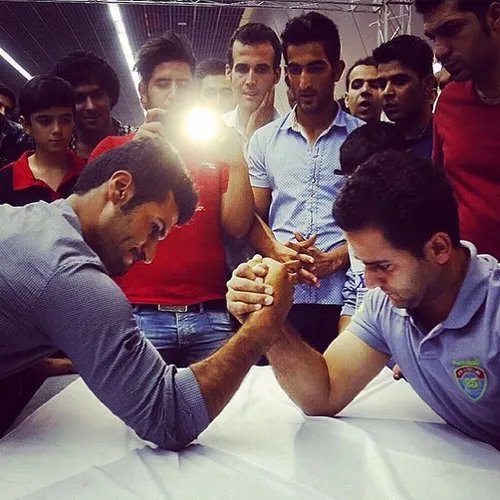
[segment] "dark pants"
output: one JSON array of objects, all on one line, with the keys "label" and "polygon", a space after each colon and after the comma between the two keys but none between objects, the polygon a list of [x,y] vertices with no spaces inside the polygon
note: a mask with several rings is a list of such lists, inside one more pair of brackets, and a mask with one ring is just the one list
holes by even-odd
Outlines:
[{"label": "dark pants", "polygon": [[342,306],[338,305],[300,304],[296,304],[292,308],[287,319],[290,323],[307,343],[316,350],[323,353],[338,334],[338,323]]},{"label": "dark pants", "polygon": [[0,437],[2,437],[47,378],[47,374],[41,365],[37,364],[7,378],[0,380]]}]

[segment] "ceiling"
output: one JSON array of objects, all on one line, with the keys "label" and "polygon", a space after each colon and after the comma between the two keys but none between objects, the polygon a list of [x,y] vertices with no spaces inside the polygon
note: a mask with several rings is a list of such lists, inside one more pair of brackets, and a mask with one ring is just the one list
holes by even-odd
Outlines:
[{"label": "ceiling", "polygon": [[[143,116],[135,89],[107,6],[102,4],[54,2],[24,2],[0,1],[0,46],[32,75],[44,74],[52,70],[57,60],[72,50],[87,50],[105,58],[117,72],[122,87],[119,101],[112,113],[125,123],[140,124]],[[227,46],[232,33],[239,25],[244,9],[219,7],[163,5],[133,5],[129,3],[120,6],[123,19],[133,53],[149,38],[158,35],[170,29],[184,34],[191,40],[196,57],[200,61],[208,57],[225,58]],[[17,94],[26,80],[0,56],[0,80]]]}]

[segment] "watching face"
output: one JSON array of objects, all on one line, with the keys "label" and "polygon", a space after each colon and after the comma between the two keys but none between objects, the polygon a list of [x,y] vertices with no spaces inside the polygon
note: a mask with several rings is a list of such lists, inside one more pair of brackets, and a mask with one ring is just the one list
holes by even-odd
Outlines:
[{"label": "watching face", "polygon": [[249,113],[254,112],[260,105],[265,97],[279,81],[281,68],[273,69],[274,55],[274,48],[270,42],[266,42],[253,45],[245,45],[238,41],[235,41],[232,48],[233,62],[233,68],[226,68],[231,79],[233,92],[236,103],[242,108]]},{"label": "watching face", "polygon": [[424,28],[426,36],[433,42],[433,47],[436,57],[443,65],[454,81],[464,81],[481,75],[495,67],[498,59],[498,45],[500,41],[498,34],[498,18],[495,22],[494,13],[499,10],[495,7],[491,8],[484,26],[474,12],[461,11],[457,9],[456,2],[447,0],[435,8],[424,14]]},{"label": "watching face", "polygon": [[398,123],[404,122],[408,123],[419,118],[422,114],[424,107],[429,107],[429,101],[424,83],[412,69],[403,66],[397,61],[392,61],[378,66],[378,75],[383,109],[389,120]]},{"label": "watching face", "polygon": [[89,83],[73,87],[75,94],[75,106],[76,110],[75,119],[75,123],[77,128],[91,134],[102,135],[107,135],[109,131],[111,112],[111,102],[110,97],[104,89],[99,85],[95,83]]},{"label": "watching face", "polygon": [[25,129],[33,138],[38,149],[54,154],[64,152],[68,147],[71,139],[73,128],[73,112],[72,108],[60,107],[53,107],[31,114],[29,122],[24,117],[25,125]]},{"label": "watching face", "polygon": [[218,112],[222,114],[232,110],[235,106],[235,102],[231,85],[231,81],[224,75],[208,75],[201,80],[200,85],[200,101],[202,105],[213,108]]},{"label": "watching face", "polygon": [[287,49],[288,63],[286,69],[292,91],[297,99],[297,106],[304,113],[317,113],[322,111],[333,103],[335,83],[339,79],[344,67],[343,61],[339,61],[335,67],[331,65],[321,42],[312,42],[299,45],[290,45]]},{"label": "watching face", "polygon": [[380,91],[378,81],[378,72],[376,66],[359,65],[354,68],[351,73],[349,79],[349,88],[345,97],[345,103],[351,114],[365,121],[379,121],[381,116],[382,106],[380,96]]},{"label": "watching face", "polygon": [[168,61],[157,65],[154,70],[150,80],[146,86],[143,82],[139,85],[139,89],[141,97],[141,103],[146,110],[157,108],[168,110],[174,107],[183,106],[192,102],[195,97],[195,90],[193,76],[191,69],[188,63],[181,61]]},{"label": "watching face", "polygon": [[14,104],[9,97],[6,96],[2,94],[0,94],[0,113],[8,119],[12,119],[12,117],[14,109]]}]

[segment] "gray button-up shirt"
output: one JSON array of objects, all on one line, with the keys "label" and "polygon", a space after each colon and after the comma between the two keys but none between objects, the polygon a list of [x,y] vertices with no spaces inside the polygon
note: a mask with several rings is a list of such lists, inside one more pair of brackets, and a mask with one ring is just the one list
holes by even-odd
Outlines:
[{"label": "gray button-up shirt", "polygon": [[166,365],[155,349],[140,332],[134,319],[131,306],[119,288],[107,274],[99,258],[83,239],[80,223],[75,213],[65,200],[58,200],[50,204],[39,202],[22,207],[0,206],[0,379],[14,374],[56,350],[64,351],[89,387],[104,404],[143,438],[165,448],[180,449],[191,441],[209,424],[208,414],[197,382],[191,370],[177,371],[175,367]]}]

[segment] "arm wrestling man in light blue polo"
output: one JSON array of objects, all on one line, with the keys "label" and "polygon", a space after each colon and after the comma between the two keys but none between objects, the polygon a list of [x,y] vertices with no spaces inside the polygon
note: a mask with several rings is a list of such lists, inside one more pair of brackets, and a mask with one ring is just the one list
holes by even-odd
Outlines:
[{"label": "arm wrestling man in light blue polo", "polygon": [[[365,283],[370,290],[347,328],[322,355],[310,349],[287,323],[275,326],[282,332],[266,353],[281,385],[289,395],[307,414],[335,416],[380,372],[391,356],[400,367],[407,381],[421,398],[448,423],[468,435],[500,449],[500,266],[496,259],[487,255],[478,255],[472,243],[460,241],[457,203],[445,173],[428,162],[403,152],[388,151],[373,156],[359,167],[348,180],[335,201],[334,214],[355,254],[365,264]],[[228,303],[230,311],[245,323],[249,312],[263,307],[265,295],[257,277],[265,276],[268,262],[256,261],[239,266],[229,284]],[[273,283],[275,300],[280,297],[280,281]]]}]

